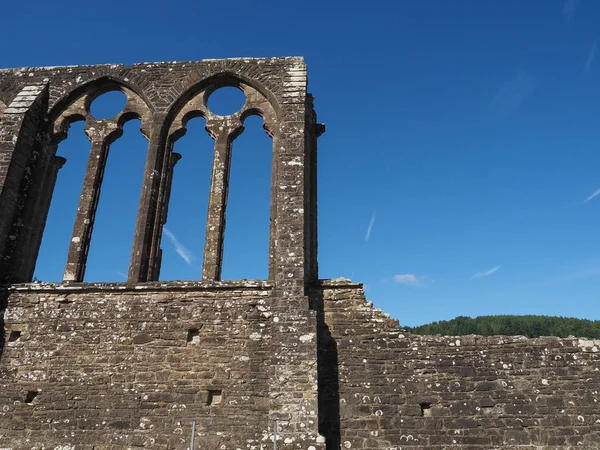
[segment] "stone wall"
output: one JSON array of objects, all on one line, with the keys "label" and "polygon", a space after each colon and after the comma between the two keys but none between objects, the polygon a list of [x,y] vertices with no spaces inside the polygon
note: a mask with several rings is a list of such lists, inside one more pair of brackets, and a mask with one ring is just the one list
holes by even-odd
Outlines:
[{"label": "stone wall", "polygon": [[[5,318],[6,342],[0,362],[0,445],[15,449],[94,448],[186,448],[191,434],[191,418],[198,419],[199,448],[214,449],[261,448],[270,443],[269,399],[271,359],[276,356],[273,351],[272,285],[265,282],[230,282],[198,287],[198,283],[165,283],[128,290],[124,285],[92,285],[64,287],[46,284],[21,286],[10,294]],[[316,371],[316,361],[312,364],[299,358],[302,363],[295,374],[305,382],[303,395],[316,398],[316,379],[309,371]]]},{"label": "stone wall", "polygon": [[[419,336],[403,332],[397,323],[365,300],[361,284],[338,280],[322,282],[311,291],[310,305],[317,313],[297,314],[294,321],[284,324],[279,312],[281,302],[271,282],[186,282],[148,283],[131,288],[124,284],[29,284],[10,287],[5,318],[5,344],[0,363],[0,443],[14,449],[121,449],[130,448],[185,449],[189,442],[192,418],[197,419],[198,448],[221,450],[272,448],[272,410],[278,411],[280,422],[295,424],[278,435],[280,448],[320,448],[323,442],[309,432],[317,423],[329,449],[528,449],[597,449],[600,445],[600,341],[581,339],[465,336],[461,337]],[[300,399],[307,400],[300,418],[296,408],[285,410]],[[276,363],[282,356],[292,363],[281,366]]]},{"label": "stone wall", "polygon": [[379,449],[383,448],[440,450],[453,448],[468,449],[600,449],[600,341],[580,339],[466,336],[460,337],[412,335],[401,330],[397,323],[365,300],[362,285],[342,281],[324,282],[321,292],[315,292],[315,297],[323,299],[324,319],[321,323],[321,337],[331,333],[329,357],[337,359],[339,391],[340,437],[342,448]]}]

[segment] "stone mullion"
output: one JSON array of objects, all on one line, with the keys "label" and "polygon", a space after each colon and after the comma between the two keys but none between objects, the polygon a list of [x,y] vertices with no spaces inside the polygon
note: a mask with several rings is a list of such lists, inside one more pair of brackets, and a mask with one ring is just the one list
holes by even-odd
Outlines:
[{"label": "stone mullion", "polygon": [[110,145],[105,137],[92,141],[92,145],[82,191],[75,221],[64,274],[63,281],[83,281],[85,272],[88,253],[100,192],[101,183],[103,178],[105,165]]},{"label": "stone mullion", "polygon": [[[274,133],[271,131],[270,134],[272,138],[272,169],[271,176],[270,209],[270,220],[269,243],[268,277],[269,281],[275,279],[276,267],[276,214],[277,210],[278,172],[278,153],[277,153],[279,138],[279,133],[278,131]],[[269,125],[268,130],[275,130],[275,125]]]},{"label": "stone mullion", "polygon": [[165,157],[169,162],[166,166],[167,168],[162,177],[158,195],[159,201],[159,206],[155,218],[155,231],[152,237],[152,245],[150,249],[149,264],[149,275],[148,280],[156,281],[159,277],[162,260],[162,251],[160,245],[163,228],[167,220],[174,172],[174,167],[181,158],[181,154],[172,152],[172,143]]},{"label": "stone mullion", "polygon": [[220,280],[221,276],[224,238],[227,200],[231,159],[232,141],[231,128],[224,128],[215,137],[215,145],[207,221],[202,274],[202,278],[206,280]]},{"label": "stone mullion", "polygon": [[152,235],[152,245],[150,246],[148,260],[148,281],[157,280],[159,276],[162,253],[160,247],[163,225],[166,221],[166,211],[168,204],[165,200],[165,190],[169,177],[169,166],[168,162],[171,157],[173,146],[173,142],[168,140],[163,154],[161,160],[162,168],[159,179],[157,207],[156,213],[153,220],[153,226],[155,231]]},{"label": "stone mullion", "polygon": [[154,116],[150,132],[150,139],[138,212],[130,262],[128,281],[133,283],[151,280],[153,273],[153,261],[151,260],[152,246],[155,240],[157,231],[155,218],[163,206],[160,201],[161,173],[164,169],[164,160],[165,148],[164,139],[161,139],[160,133],[164,120],[164,115],[159,114]]}]

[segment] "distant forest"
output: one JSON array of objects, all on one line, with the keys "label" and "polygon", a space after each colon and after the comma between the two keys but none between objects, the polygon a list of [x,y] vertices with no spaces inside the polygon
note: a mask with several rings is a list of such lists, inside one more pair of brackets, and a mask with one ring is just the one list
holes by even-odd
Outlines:
[{"label": "distant forest", "polygon": [[449,321],[441,321],[414,327],[402,327],[406,330],[418,335],[466,335],[473,334],[486,336],[499,335],[523,335],[529,337],[551,336],[564,337],[573,336],[591,338],[600,338],[600,321],[594,321],[582,319],[547,316],[525,315],[497,315],[493,316],[482,316],[474,318],[460,316]]}]

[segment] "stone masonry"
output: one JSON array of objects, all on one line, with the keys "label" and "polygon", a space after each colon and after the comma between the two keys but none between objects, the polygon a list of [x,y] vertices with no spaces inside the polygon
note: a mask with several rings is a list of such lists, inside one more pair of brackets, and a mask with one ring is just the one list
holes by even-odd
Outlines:
[{"label": "stone masonry", "polygon": [[[271,449],[276,437],[278,449],[482,449],[600,449],[600,341],[555,338],[414,336],[401,330],[398,323],[365,301],[362,285],[346,280],[319,280],[317,258],[317,139],[326,129],[317,120],[302,58],[247,58],[175,63],[0,69],[0,357],[0,449],[187,449],[194,419],[196,423],[196,448],[216,450]],[[269,280],[224,281],[221,273],[231,152],[248,116],[260,115],[273,142]],[[124,122],[139,118],[148,148],[127,283],[86,283],[86,262],[109,146],[121,136]],[[173,171],[179,158],[172,146],[185,133],[188,120],[201,115],[215,144],[201,280],[159,282],[162,228],[166,222]],[[74,121],[83,121],[91,144],[88,163],[62,283],[31,282],[55,182],[65,161],[55,153]],[[240,111],[228,117],[216,116],[206,105],[211,93],[225,85],[242,89],[247,101]],[[124,110],[112,119],[97,120],[88,112],[93,99],[111,90],[120,90],[128,97]]]}]

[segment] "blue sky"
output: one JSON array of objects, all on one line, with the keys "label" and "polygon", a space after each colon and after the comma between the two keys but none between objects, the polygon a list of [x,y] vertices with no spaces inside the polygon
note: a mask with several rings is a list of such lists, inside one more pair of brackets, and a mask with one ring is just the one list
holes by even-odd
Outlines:
[{"label": "blue sky", "polygon": [[[2,6],[4,39],[0,40],[1,67],[187,60],[243,56],[305,55],[319,120],[328,124],[319,146],[320,275],[324,278],[345,276],[365,283],[369,299],[408,326],[465,315],[506,314],[549,314],[600,319],[600,240],[598,236],[600,217],[600,141],[600,3],[590,0],[448,0],[363,2],[257,2],[137,1],[96,3],[34,0],[29,2],[7,2]],[[257,118],[235,142],[224,273],[225,278],[266,278],[270,142]],[[88,267],[88,280],[119,280],[126,273],[146,146],[137,123],[131,122],[111,149]],[[174,149],[184,155],[177,168],[164,247],[163,279],[199,278],[212,144],[198,118]],[[56,188],[61,201],[54,201],[36,274],[42,279],[60,279],[89,145],[77,123],[58,152],[68,158]]]}]

